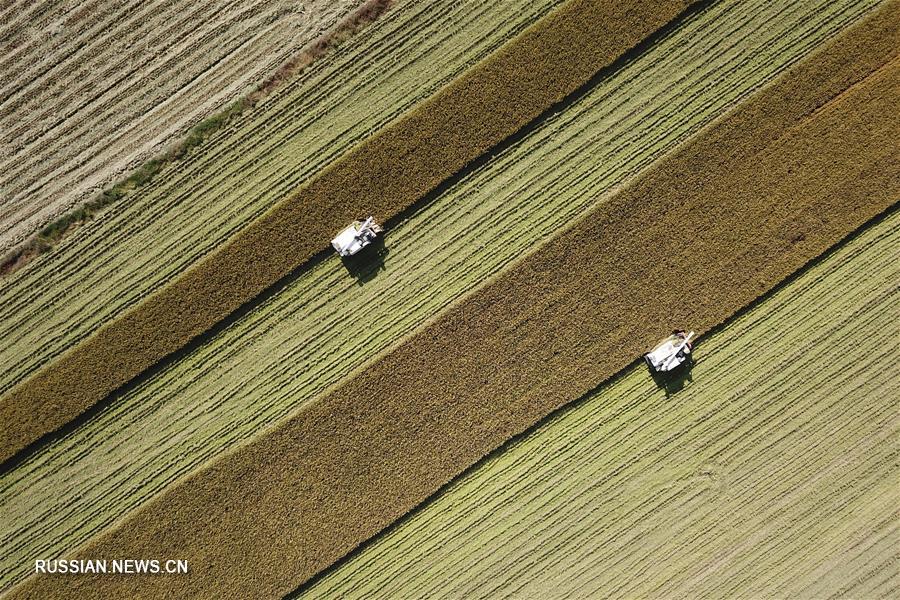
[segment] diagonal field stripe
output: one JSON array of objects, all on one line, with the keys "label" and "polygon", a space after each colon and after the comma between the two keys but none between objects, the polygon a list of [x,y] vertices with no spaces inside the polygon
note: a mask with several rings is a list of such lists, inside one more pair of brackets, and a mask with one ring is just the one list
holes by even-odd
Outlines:
[{"label": "diagonal field stripe", "polygon": [[314,257],[337,228],[362,214],[373,214],[385,221],[401,213],[492,147],[502,142],[573,92],[649,35],[688,9],[692,2],[643,0],[626,4],[607,0],[570,0],[417,108],[325,169],[292,198],[276,206],[199,264],[20,385],[0,400],[0,420],[7,425],[0,432],[0,462],[4,463],[64,425],[240,309]]},{"label": "diagonal field stripe", "polygon": [[689,323],[701,333],[717,325],[894,203],[900,192],[896,114],[900,99],[898,3],[892,1],[707,129],[583,219],[341,387],[271,431],[183,481],[77,554],[81,557],[179,556],[193,565],[190,577],[36,577],[13,589],[11,597],[112,597],[205,596],[268,597],[289,592],[414,506],[501,443],[631,363],[644,344],[675,324]]}]

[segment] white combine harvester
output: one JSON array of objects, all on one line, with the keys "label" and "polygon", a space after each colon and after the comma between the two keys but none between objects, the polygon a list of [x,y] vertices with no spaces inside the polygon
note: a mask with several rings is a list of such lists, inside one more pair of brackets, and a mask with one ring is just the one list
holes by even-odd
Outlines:
[{"label": "white combine harvester", "polygon": [[673,334],[663,340],[650,352],[643,356],[652,373],[656,374],[667,373],[673,371],[689,360],[692,349],[691,339],[695,336],[693,331],[686,334],[683,330],[676,330]]},{"label": "white combine harvester", "polygon": [[377,237],[377,235],[383,231],[382,227],[375,222],[374,217],[371,216],[363,221],[356,220],[335,236],[331,243],[340,256],[345,257],[354,255],[373,242]]}]

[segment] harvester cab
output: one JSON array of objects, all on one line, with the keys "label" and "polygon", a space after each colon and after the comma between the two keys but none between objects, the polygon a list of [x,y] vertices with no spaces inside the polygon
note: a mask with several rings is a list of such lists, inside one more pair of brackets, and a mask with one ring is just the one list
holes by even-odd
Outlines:
[{"label": "harvester cab", "polygon": [[375,222],[374,217],[371,216],[362,221],[356,220],[336,235],[332,241],[332,245],[339,255],[343,257],[351,256],[356,254],[375,240],[378,234],[382,232],[383,228]]},{"label": "harvester cab", "polygon": [[644,359],[653,374],[659,374],[672,372],[689,360],[692,349],[691,341],[695,335],[693,331],[686,333],[682,330],[676,330],[673,334],[663,340],[650,352],[644,355]]}]

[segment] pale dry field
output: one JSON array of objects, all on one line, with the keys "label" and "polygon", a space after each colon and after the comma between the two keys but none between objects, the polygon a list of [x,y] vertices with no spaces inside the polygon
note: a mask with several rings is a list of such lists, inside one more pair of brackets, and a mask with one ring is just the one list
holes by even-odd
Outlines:
[{"label": "pale dry field", "polygon": [[360,4],[362,0],[272,2],[257,0],[242,3],[225,0],[175,2],[170,0],[136,1],[97,0],[90,2],[14,2],[0,10],[0,248],[1,253],[24,240],[61,213],[86,202],[171,143],[195,124],[243,95]]}]

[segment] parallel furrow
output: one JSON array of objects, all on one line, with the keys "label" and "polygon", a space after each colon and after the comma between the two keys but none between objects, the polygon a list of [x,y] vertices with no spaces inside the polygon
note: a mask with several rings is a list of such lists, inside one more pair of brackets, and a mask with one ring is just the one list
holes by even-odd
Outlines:
[{"label": "parallel furrow", "polygon": [[[784,7],[758,2],[724,2],[690,20],[649,52],[598,86],[593,92],[390,232],[384,271],[359,287],[336,259],[327,259],[212,341],[121,400],[82,429],[56,443],[2,479],[0,495],[17,497],[16,513],[1,521],[12,525],[0,537],[9,554],[3,570],[20,568],[19,556],[54,553],[72,547],[157,492],[174,479],[281,418],[363,366],[366,358],[387,349],[391,344],[592,206],[592,201],[689,135],[865,12],[872,4],[806,2]],[[692,74],[672,86],[667,74],[678,71]],[[603,160],[583,160],[603,148]],[[369,333],[363,340],[351,334],[363,327]],[[45,533],[38,539],[28,534],[37,526]],[[423,246],[422,231],[435,232]],[[114,470],[103,465],[128,465]],[[56,498],[55,489],[67,490]]]}]

